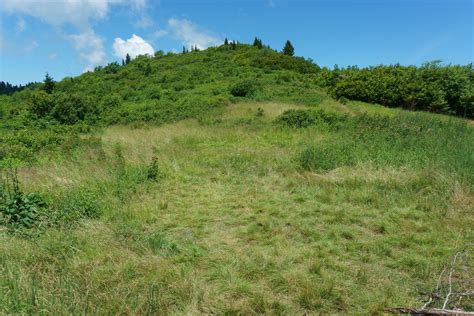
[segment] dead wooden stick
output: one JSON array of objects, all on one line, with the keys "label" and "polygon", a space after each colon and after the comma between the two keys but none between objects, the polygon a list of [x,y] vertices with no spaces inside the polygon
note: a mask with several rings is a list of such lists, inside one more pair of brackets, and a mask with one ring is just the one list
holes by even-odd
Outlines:
[{"label": "dead wooden stick", "polygon": [[388,313],[399,314],[422,315],[450,315],[469,316],[473,316],[474,312],[468,312],[460,310],[456,310],[434,309],[428,309],[406,308],[386,308],[385,307],[384,312]]}]

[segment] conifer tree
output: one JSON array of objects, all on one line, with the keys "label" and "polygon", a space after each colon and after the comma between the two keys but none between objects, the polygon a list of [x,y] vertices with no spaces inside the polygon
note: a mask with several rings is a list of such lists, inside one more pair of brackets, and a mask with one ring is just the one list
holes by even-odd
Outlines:
[{"label": "conifer tree", "polygon": [[287,40],[283,49],[282,53],[289,56],[293,56],[294,54],[294,48],[290,41],[288,40]]},{"label": "conifer tree", "polygon": [[125,64],[129,64],[131,61],[131,57],[127,52],[125,60]]},{"label": "conifer tree", "polygon": [[45,78],[43,82],[43,89],[46,93],[50,94],[52,93],[54,89],[55,83],[53,79],[49,74],[48,71],[45,76]]},{"label": "conifer tree", "polygon": [[125,62],[123,58],[122,59],[122,66],[126,65],[125,64]]},{"label": "conifer tree", "polygon": [[183,48],[182,52],[184,55],[187,51],[185,46],[183,44]]},{"label": "conifer tree", "polygon": [[263,47],[263,45],[262,40],[256,37],[255,38],[255,39],[253,43],[253,46],[259,48],[257,49],[262,49]]},{"label": "conifer tree", "polygon": [[225,37],[224,45],[227,46],[229,45],[228,39],[226,38]]}]

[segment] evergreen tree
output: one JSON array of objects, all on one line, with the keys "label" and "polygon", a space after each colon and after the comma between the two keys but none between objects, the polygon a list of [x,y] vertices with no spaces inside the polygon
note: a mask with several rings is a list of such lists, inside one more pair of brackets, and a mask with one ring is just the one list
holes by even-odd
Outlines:
[{"label": "evergreen tree", "polygon": [[187,51],[186,47],[183,45],[182,53],[185,54]]},{"label": "evergreen tree", "polygon": [[49,74],[48,71],[45,76],[45,78],[43,82],[43,86],[42,88],[46,93],[50,94],[52,93],[54,89],[55,83],[53,79]]},{"label": "evergreen tree", "polygon": [[126,65],[125,64],[125,62],[123,58],[122,59],[122,66]]},{"label": "evergreen tree", "polygon": [[263,48],[263,44],[262,40],[256,37],[255,38],[255,39],[253,43],[253,46],[259,48],[257,49],[261,49]]},{"label": "evergreen tree", "polygon": [[125,60],[125,64],[129,64],[131,61],[131,57],[127,52]]},{"label": "evergreen tree", "polygon": [[228,39],[226,38],[225,37],[224,45],[227,46],[229,45]]},{"label": "evergreen tree", "polygon": [[287,40],[283,49],[282,53],[289,56],[293,56],[294,54],[294,48],[290,41],[288,40]]}]

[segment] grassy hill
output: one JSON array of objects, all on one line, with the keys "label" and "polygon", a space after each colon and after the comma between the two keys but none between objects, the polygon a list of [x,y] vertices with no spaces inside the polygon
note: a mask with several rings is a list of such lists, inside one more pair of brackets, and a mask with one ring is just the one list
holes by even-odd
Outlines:
[{"label": "grassy hill", "polygon": [[[435,290],[444,298],[449,285],[448,272],[456,255],[452,276],[453,293],[463,293],[473,288],[474,164],[474,132],[472,121],[435,114],[410,112],[354,101],[334,100],[321,85],[321,70],[309,61],[243,45],[236,50],[223,47],[185,54],[137,59],[125,66],[114,65],[56,83],[53,94],[44,93],[38,85],[1,99],[0,157],[2,167],[0,197],[0,309],[1,313],[70,314],[82,313],[105,314],[252,314],[379,313],[387,306],[422,306]],[[473,297],[454,294],[447,307],[474,308]],[[435,299],[431,306],[441,307],[443,299]]]}]

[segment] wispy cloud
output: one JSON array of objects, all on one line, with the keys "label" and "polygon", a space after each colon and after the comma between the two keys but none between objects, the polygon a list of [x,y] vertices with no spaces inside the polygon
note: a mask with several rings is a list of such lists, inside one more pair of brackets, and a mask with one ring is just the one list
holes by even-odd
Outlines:
[{"label": "wispy cloud", "polygon": [[191,46],[196,46],[200,49],[204,49],[210,46],[218,44],[222,42],[219,38],[208,31],[200,27],[194,23],[189,20],[185,19],[180,19],[172,18],[168,20],[166,33],[176,38],[182,42],[182,44],[188,47]]},{"label": "wispy cloud", "polygon": [[79,56],[86,62],[86,71],[91,70],[97,65],[105,63],[106,59],[106,54],[104,49],[103,42],[102,38],[96,34],[92,30],[82,33],[68,36],[68,39],[72,42],[75,49],[79,52]]}]

